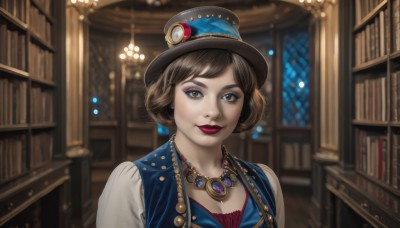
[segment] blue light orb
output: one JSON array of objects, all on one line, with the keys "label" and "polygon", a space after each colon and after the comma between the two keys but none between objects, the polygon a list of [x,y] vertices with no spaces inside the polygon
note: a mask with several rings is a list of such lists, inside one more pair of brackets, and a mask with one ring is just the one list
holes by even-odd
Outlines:
[{"label": "blue light orb", "polygon": [[93,97],[92,99],[92,103],[96,103],[94,104],[98,103],[98,98],[97,97]]}]

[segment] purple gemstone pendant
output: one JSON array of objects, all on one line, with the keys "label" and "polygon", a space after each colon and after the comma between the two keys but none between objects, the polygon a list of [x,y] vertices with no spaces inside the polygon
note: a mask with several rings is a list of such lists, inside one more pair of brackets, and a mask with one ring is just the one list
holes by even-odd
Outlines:
[{"label": "purple gemstone pendant", "polygon": [[208,180],[206,186],[206,191],[210,197],[211,197],[215,200],[220,201],[224,199],[227,195],[226,187],[225,186],[223,182],[218,178],[212,178]]},{"label": "purple gemstone pendant", "polygon": [[220,194],[224,191],[223,190],[224,187],[222,183],[218,181],[215,181],[211,183],[212,187],[212,188],[215,193]]}]

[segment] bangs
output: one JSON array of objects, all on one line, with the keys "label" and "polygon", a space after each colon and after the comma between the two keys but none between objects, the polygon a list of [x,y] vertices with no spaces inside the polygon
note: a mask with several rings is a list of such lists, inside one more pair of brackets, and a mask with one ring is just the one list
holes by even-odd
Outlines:
[{"label": "bangs", "polygon": [[255,73],[246,60],[239,55],[222,49],[204,49],[185,54],[174,61],[167,67],[163,74],[164,86],[174,86],[185,80],[198,77],[207,78],[214,78],[224,73],[228,66],[232,66],[233,68],[235,82],[239,85],[243,92],[248,95],[256,88],[257,84]]},{"label": "bangs", "polygon": [[224,72],[228,66],[232,64],[233,60],[232,54],[227,51],[219,49],[206,49],[189,53],[183,56],[182,56],[171,64],[169,66],[165,71],[166,74],[170,76],[170,84],[177,84],[189,78],[203,77],[206,78],[212,78],[216,77]]}]

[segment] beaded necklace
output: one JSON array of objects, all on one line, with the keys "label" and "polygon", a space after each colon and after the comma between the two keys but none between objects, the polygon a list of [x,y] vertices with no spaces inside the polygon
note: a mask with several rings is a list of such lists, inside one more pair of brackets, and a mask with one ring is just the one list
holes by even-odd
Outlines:
[{"label": "beaded necklace", "polygon": [[207,194],[213,199],[218,201],[222,201],[226,198],[228,194],[228,190],[234,186],[237,180],[237,173],[231,168],[227,159],[227,155],[224,147],[222,147],[223,159],[222,157],[221,166],[223,166],[223,173],[218,177],[210,177],[200,174],[190,162],[180,153],[175,144],[175,148],[179,155],[182,162],[183,173],[185,178],[188,183],[193,184],[199,189],[206,190]]},{"label": "beaded necklace", "polygon": [[[178,164],[179,156],[179,152],[174,142],[175,134],[169,139],[169,144],[171,155],[171,159],[173,163],[173,168],[177,184],[177,195],[178,201],[175,208],[178,215],[174,219],[174,225],[177,227],[195,227],[196,225],[191,223],[191,219],[195,220],[195,216],[191,217],[191,211],[189,205],[189,200],[182,185],[183,183],[181,177],[182,175],[186,176],[181,171]],[[230,162],[228,168],[236,175],[241,179],[257,206],[259,210],[259,213],[268,227],[274,227],[274,218],[270,212],[270,208],[263,201],[259,191],[252,182],[247,174],[247,170],[241,166],[239,162],[234,160],[234,158],[228,153],[224,147],[223,148],[224,157]],[[174,151],[177,151],[178,159],[174,152]],[[186,162],[181,165],[183,166]]]}]

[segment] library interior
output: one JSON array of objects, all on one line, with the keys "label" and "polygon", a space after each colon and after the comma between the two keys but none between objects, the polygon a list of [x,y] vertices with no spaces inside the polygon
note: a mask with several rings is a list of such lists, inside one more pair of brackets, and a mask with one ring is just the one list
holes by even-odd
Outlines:
[{"label": "library interior", "polygon": [[146,87],[143,82],[147,66],[168,48],[164,26],[170,18],[182,11],[196,7],[215,6],[226,8],[238,16],[240,23],[232,23],[239,28],[242,39],[256,48],[268,62],[268,78],[259,90],[265,98],[264,111],[259,121],[249,131],[231,134],[224,142],[227,151],[237,158],[267,165],[278,177],[283,193],[286,227],[400,227],[400,0],[184,0],[180,1],[164,0],[0,0],[0,227],[95,227],[99,198],[112,171],[122,162],[140,159],[165,143],[175,134],[174,129],[151,119],[145,106]]}]

